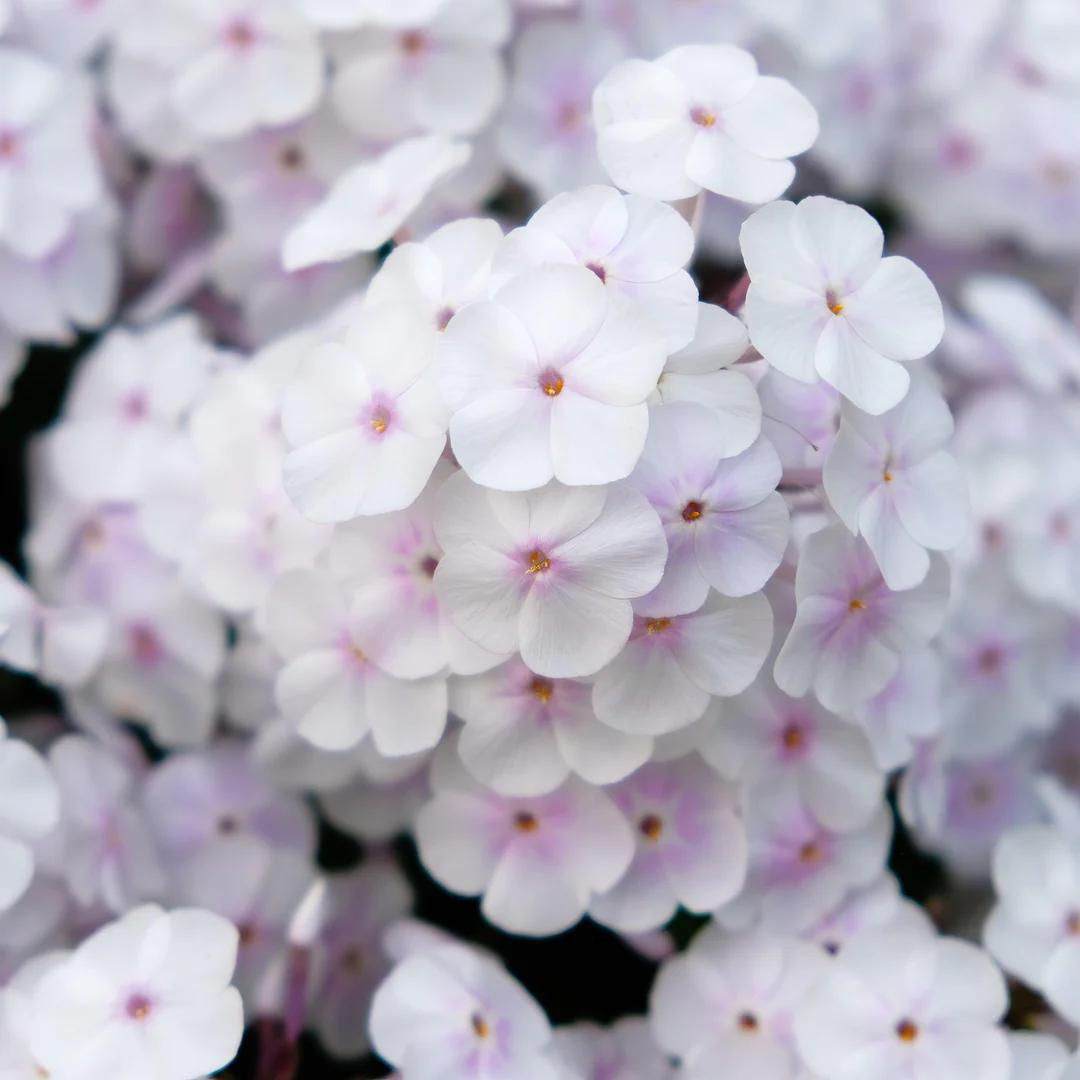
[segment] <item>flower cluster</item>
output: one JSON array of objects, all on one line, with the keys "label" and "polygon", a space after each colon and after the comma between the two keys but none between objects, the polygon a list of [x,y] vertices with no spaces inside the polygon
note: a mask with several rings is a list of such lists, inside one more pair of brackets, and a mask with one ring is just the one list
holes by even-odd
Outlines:
[{"label": "flower cluster", "polygon": [[[55,692],[51,711],[11,710],[0,730],[0,1076],[14,1080],[201,1080],[233,1062],[247,1033],[257,1080],[297,1077],[302,1032],[348,1065],[374,1054],[404,1080],[1077,1080],[1080,1066],[1058,1023],[1080,1024],[1080,331],[1060,307],[1080,255],[1079,15],[1052,0],[1002,0],[981,10],[869,0],[0,0],[0,383],[7,393],[29,344],[81,344],[58,418],[29,445],[29,518],[21,552],[0,565],[0,665]],[[494,932],[547,939],[591,919],[658,968],[640,1016],[557,1025],[494,953],[412,918],[416,886],[406,868],[473,902]],[[907,898],[903,860],[912,843],[934,858],[943,883],[924,907]],[[1011,1010],[1007,974],[1040,996],[1023,1017]],[[327,837],[346,838],[347,860],[327,859]],[[1005,1015],[1045,1031],[1011,1034]]]}]

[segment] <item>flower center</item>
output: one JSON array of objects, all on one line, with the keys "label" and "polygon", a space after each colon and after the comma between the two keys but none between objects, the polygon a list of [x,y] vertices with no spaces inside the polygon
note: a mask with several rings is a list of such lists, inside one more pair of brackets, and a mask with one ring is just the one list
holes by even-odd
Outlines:
[{"label": "flower center", "polygon": [[910,1044],[916,1040],[920,1031],[917,1026],[912,1020],[905,1018],[900,1021],[896,1027],[896,1035],[902,1042]]},{"label": "flower center", "polygon": [[238,928],[239,938],[239,944],[241,948],[249,948],[255,943],[259,935],[257,926],[252,923],[244,923]]},{"label": "flower center", "polygon": [[549,679],[538,676],[535,676],[530,683],[529,689],[533,696],[545,704],[549,702],[552,697],[554,686],[553,682]]},{"label": "flower center", "polygon": [[353,945],[344,950],[341,957],[341,967],[350,974],[355,975],[360,973],[364,966],[364,961],[362,952],[357,946]]},{"label": "flower center", "polygon": [[540,375],[539,384],[545,395],[552,397],[560,395],[564,388],[565,383],[563,378],[559,373],[549,369]]},{"label": "flower center", "polygon": [[14,162],[19,153],[20,145],[20,139],[18,133],[11,131],[0,131],[0,162]]},{"label": "flower center", "polygon": [[301,148],[293,144],[290,144],[283,147],[280,152],[279,157],[280,162],[284,169],[291,172],[298,171],[302,168],[305,162],[305,156]]},{"label": "flower center", "polygon": [[514,815],[514,826],[517,831],[528,834],[536,831],[539,827],[539,822],[535,815],[527,811],[520,811]]},{"label": "flower center", "polygon": [[225,30],[225,39],[228,45],[236,51],[243,52],[249,51],[255,43],[257,34],[251,22],[246,19],[238,18],[229,23]]},{"label": "flower center", "polygon": [[651,636],[662,633],[669,629],[673,624],[672,618],[667,617],[661,617],[657,618],[651,618],[646,621],[646,633]]},{"label": "flower center", "polygon": [[130,644],[131,650],[137,663],[146,667],[151,667],[157,664],[165,655],[165,650],[157,634],[153,628],[145,624],[138,624],[130,629]]},{"label": "flower center", "polygon": [[439,332],[444,331],[456,312],[450,307],[444,307],[437,312],[436,317],[436,327]]},{"label": "flower center", "polygon": [[580,104],[574,101],[568,101],[560,105],[556,112],[555,119],[556,128],[567,133],[580,130],[584,123],[584,112]]},{"label": "flower center", "polygon": [[1068,934],[1072,936],[1080,936],[1080,912],[1074,911],[1069,913],[1065,921],[1065,929]]},{"label": "flower center", "polygon": [[439,560],[433,556],[427,556],[420,561],[420,570],[423,575],[429,578],[433,578],[438,566]]},{"label": "flower center", "polygon": [[690,111],[690,119],[697,126],[708,129],[713,127],[717,121],[717,117],[715,113],[702,106],[694,106]]},{"label": "flower center", "polygon": [[525,572],[529,574],[536,574],[545,572],[549,570],[552,562],[545,552],[538,549],[533,549],[529,555],[529,566]]},{"label": "flower center", "polygon": [[828,310],[834,315],[840,315],[844,310],[844,305],[840,300],[838,295],[834,289],[827,290],[825,299]]},{"label": "flower center", "polygon": [[652,842],[656,842],[661,837],[663,830],[663,824],[661,819],[655,814],[648,814],[639,821],[639,830],[644,837]]},{"label": "flower center", "polygon": [[607,277],[607,270],[601,265],[594,262],[586,262],[586,268],[593,272],[596,277],[603,283],[606,283]]},{"label": "flower center", "polygon": [[125,1013],[130,1019],[141,1022],[146,1020],[151,1013],[153,1004],[147,996],[141,993],[135,993],[130,996],[127,1001],[125,1007]]},{"label": "flower center", "polygon": [[1004,651],[1000,646],[991,644],[984,647],[980,650],[976,658],[976,667],[979,673],[990,676],[998,674],[1004,665],[1005,656]]},{"label": "flower center", "polygon": [[487,1039],[491,1033],[491,1026],[481,1013],[475,1011],[470,1018],[470,1024],[475,1035],[481,1039]]},{"label": "flower center", "polygon": [[781,740],[785,749],[793,752],[802,749],[805,745],[806,740],[804,731],[802,727],[798,722],[792,721],[784,727],[781,736]]},{"label": "flower center", "polygon": [[814,864],[819,863],[822,859],[824,854],[820,844],[814,839],[803,844],[800,848],[798,855],[799,861],[805,864]]},{"label": "flower center", "polygon": [[743,1032],[750,1033],[756,1032],[760,1027],[758,1019],[754,1013],[747,1011],[740,1014],[737,1020],[737,1025]]},{"label": "flower center", "polygon": [[427,47],[427,36],[421,31],[414,30],[409,31],[402,35],[401,42],[402,51],[408,56],[416,57],[425,51]]},{"label": "flower center", "polygon": [[848,610],[853,613],[865,610],[867,606],[865,602],[858,598],[852,598],[849,603]]},{"label": "flower center", "polygon": [[692,522],[701,518],[704,510],[704,504],[696,500],[690,500],[685,506],[682,511],[682,519],[687,522]]},{"label": "flower center", "polygon": [[376,433],[380,435],[386,432],[390,423],[390,415],[388,410],[381,406],[372,411],[369,421],[370,428]]}]

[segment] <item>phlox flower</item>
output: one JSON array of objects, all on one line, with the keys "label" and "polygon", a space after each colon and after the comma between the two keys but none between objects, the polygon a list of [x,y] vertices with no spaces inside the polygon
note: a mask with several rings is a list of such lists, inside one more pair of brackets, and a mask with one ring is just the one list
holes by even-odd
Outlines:
[{"label": "phlox flower", "polygon": [[342,341],[327,342],[312,353],[285,392],[281,414],[282,430],[293,449],[284,461],[284,486],[290,497],[305,516],[317,522],[334,522],[401,509],[412,503],[423,489],[445,445],[446,412],[429,369],[431,357],[426,329],[412,312],[403,306],[386,304],[364,310],[348,328]]},{"label": "phlox flower", "polygon": [[514,659],[490,672],[451,681],[450,709],[464,724],[457,746],[463,762],[473,776],[503,795],[534,795],[554,790],[573,772],[593,784],[607,784],[621,779],[649,760],[654,741],[649,736],[627,734],[598,720],[592,707],[592,685],[581,679],[552,679],[534,674],[520,659]]},{"label": "phlox flower", "polygon": [[791,184],[796,170],[788,159],[810,148],[818,133],[817,114],[808,101],[785,79],[759,75],[754,57],[734,45],[681,45],[652,62],[637,59],[622,61],[605,76],[593,94],[593,110],[599,158],[614,182],[628,191],[669,201],[697,195],[703,189],[746,202],[761,203],[777,198]]},{"label": "phlox flower", "polygon": [[490,651],[503,654],[519,650],[526,665],[537,674],[554,679],[592,675],[616,656],[631,634],[633,619],[631,600],[648,592],[659,581],[667,549],[659,519],[641,495],[624,485],[570,489],[554,483],[531,493],[507,493],[484,490],[459,472],[442,487],[434,530],[445,552],[434,574],[436,593],[450,617],[468,637]]},{"label": "phlox flower", "polygon": [[815,195],[799,203],[779,202],[760,209],[743,224],[740,242],[750,280],[745,312],[751,340],[769,363],[792,378],[809,383],[825,380],[862,411],[876,416],[898,404],[907,392],[910,378],[902,363],[926,356],[941,342],[944,324],[941,302],[927,275],[908,259],[896,255],[882,259],[883,235],[878,223],[862,208],[825,197]]},{"label": "phlox flower", "polygon": [[264,613],[266,633],[285,662],[276,680],[276,699],[284,715],[297,732],[321,750],[348,751],[370,733],[380,754],[397,757],[429,748],[438,742],[447,721],[447,693],[445,677],[416,678],[403,672],[394,649],[394,626],[383,609],[361,596],[351,603],[335,577],[322,570],[300,570],[281,575],[270,591]]},{"label": "phlox flower", "polygon": [[630,826],[604,791],[573,776],[549,794],[523,798],[502,797],[470,779],[452,751],[436,758],[432,774],[434,797],[419,811],[414,828],[422,864],[446,889],[465,895],[483,895],[482,910],[488,921],[508,932],[545,937],[569,928],[585,914],[594,895],[609,890],[625,872],[633,859],[634,842]]},{"label": "phlox flower", "polygon": [[555,1080],[557,1074],[544,1055],[552,1034],[547,1019],[535,1001],[494,959],[459,944],[441,944],[404,958],[377,990],[370,1015],[372,1042],[379,1054],[412,1080],[436,1080],[451,1075],[467,1080],[500,1075],[522,1080]]},{"label": "phlox flower", "polygon": [[930,570],[929,550],[947,550],[959,543],[966,525],[967,482],[956,459],[945,449],[953,432],[952,418],[944,399],[923,380],[917,380],[900,403],[879,417],[871,417],[847,403],[843,406],[841,427],[822,470],[825,489],[830,504],[853,533],[864,536],[890,589],[903,590],[919,584]]},{"label": "phlox flower", "polygon": [[38,1080],[47,1074],[29,1045],[33,1018],[32,1004],[34,991],[44,975],[63,960],[66,954],[59,951],[43,953],[24,963],[0,991],[0,1075],[7,1080]]},{"label": "phlox flower", "polygon": [[417,132],[437,132],[449,135],[472,135],[485,126],[498,105],[503,89],[503,65],[498,51],[511,33],[510,0],[445,0],[434,13],[410,24],[365,29],[334,48],[338,58],[331,95],[336,109],[349,128],[367,139],[389,141]]},{"label": "phlox flower", "polygon": [[777,685],[790,696],[801,697],[810,689],[825,708],[842,713],[878,694],[898,671],[901,655],[927,643],[941,626],[948,597],[948,569],[939,556],[931,556],[930,572],[921,584],[900,593],[888,589],[868,547],[840,526],[832,526],[811,535],[803,545],[796,577],[797,614],[773,668]]},{"label": "phlox flower", "polygon": [[873,757],[869,741],[856,725],[841,719],[822,708],[811,698],[793,699],[778,689],[767,672],[742,694],[723,703],[719,720],[702,748],[703,756],[724,776],[766,788],[771,784],[795,787],[810,812],[825,828],[843,830],[864,824],[880,806],[885,780]]},{"label": "phlox flower", "polygon": [[757,674],[768,653],[773,628],[772,611],[763,593],[732,600],[713,593],[698,610],[683,614],[661,615],[646,612],[668,610],[656,606],[651,597],[636,602],[634,623],[626,647],[596,675],[592,700],[597,716],[608,725],[632,735],[660,735],[688,726],[704,714],[712,695],[728,697],[745,689]]},{"label": "phlox flower", "polygon": [[635,302],[645,311],[657,331],[663,336],[669,353],[686,347],[693,337],[698,313],[697,287],[684,268],[694,252],[694,232],[682,216],[667,204],[634,195],[625,195],[608,186],[596,185],[558,194],[536,211],[526,224],[510,232],[498,249],[493,270],[495,281],[500,283],[526,270],[545,265],[581,265],[592,271],[609,289]]},{"label": "phlox flower", "polygon": [[869,1073],[884,1080],[902,1080],[919,1075],[976,1076],[990,1080],[1009,1080],[1010,1056],[1004,1033],[995,1026],[1005,1010],[1007,999],[1004,978],[989,957],[975,946],[953,938],[939,938],[928,923],[913,921],[865,931],[848,942],[815,992],[806,996],[796,1012],[794,1029],[800,1054],[812,1070],[830,1077],[855,1079]]},{"label": "phlox flower", "polygon": [[365,24],[396,27],[427,23],[447,0],[298,0],[299,6],[306,16],[318,25],[331,30],[349,29]]},{"label": "phlox flower", "polygon": [[705,405],[684,401],[652,407],[646,446],[629,482],[647,498],[662,521],[670,552],[663,579],[647,600],[650,610],[676,614],[701,607],[711,587],[729,597],[745,597],[761,589],[779,565],[789,539],[788,512],[783,499],[775,490],[781,479],[781,463],[768,440],[760,437],[744,447],[742,434],[726,430],[715,413]]},{"label": "phlox flower", "polygon": [[649,763],[607,791],[633,828],[636,842],[635,856],[625,874],[614,886],[594,898],[589,909],[591,917],[624,933],[637,933],[665,926],[680,906],[692,912],[709,912],[731,899],[744,884],[747,866],[747,843],[739,813],[736,789],[722,781],[694,755],[670,763]]},{"label": "phlox flower", "polygon": [[33,992],[30,1049],[50,1075],[85,1080],[108,1076],[126,1080],[194,1080],[229,1063],[237,1053],[244,1025],[240,994],[230,983],[236,959],[238,934],[233,926],[220,916],[194,909],[164,910],[151,904],[134,909],[85,940],[73,953],[44,973]]},{"label": "phlox flower", "polygon": [[480,485],[514,491],[540,487],[553,478],[565,484],[603,484],[627,477],[640,456],[649,424],[648,397],[654,390],[665,360],[663,340],[643,310],[604,285],[596,274],[578,265],[545,267],[523,272],[502,286],[491,301],[474,303],[453,317],[440,343],[437,362],[440,383],[451,414],[449,428],[451,448],[466,473]]},{"label": "phlox flower", "polygon": [[811,945],[793,939],[757,932],[730,934],[714,923],[699,933],[687,950],[664,963],[653,986],[650,1003],[650,1021],[655,1039],[662,1048],[680,1058],[683,1064],[678,1074],[693,1080],[707,1080],[729,1070],[734,1075],[773,1080],[793,1080],[797,1075],[798,1057],[790,1030],[794,1010],[812,991],[822,972],[825,961]]}]

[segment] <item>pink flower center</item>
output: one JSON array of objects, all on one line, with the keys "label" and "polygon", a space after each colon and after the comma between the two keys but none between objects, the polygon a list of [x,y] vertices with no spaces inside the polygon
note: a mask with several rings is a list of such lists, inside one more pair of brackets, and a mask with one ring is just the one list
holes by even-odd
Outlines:
[{"label": "pink flower center", "polygon": [[532,575],[547,572],[551,566],[551,560],[541,549],[534,549],[528,555],[529,565],[525,573]]},{"label": "pink flower center", "polygon": [[706,129],[711,128],[717,124],[717,117],[714,112],[702,106],[693,106],[690,111],[690,118],[693,124]]},{"label": "pink flower center", "polygon": [[144,393],[140,391],[133,391],[124,398],[121,404],[121,410],[124,417],[129,422],[136,423],[144,419],[148,412],[148,404]]},{"label": "pink flower center", "polygon": [[639,831],[648,841],[655,842],[659,840],[663,832],[663,823],[661,818],[654,814],[648,814],[641,819],[638,826]]},{"label": "pink flower center", "polygon": [[840,315],[844,310],[844,304],[842,303],[836,290],[828,289],[826,292],[825,302],[828,309],[833,315]]},{"label": "pink flower center", "polygon": [[527,811],[520,811],[514,815],[514,828],[519,832],[526,834],[534,832],[539,828],[539,822],[535,815]]},{"label": "pink flower center", "polygon": [[601,265],[594,262],[586,262],[586,268],[593,272],[599,279],[602,283],[606,283],[607,279],[607,270]]},{"label": "pink flower center", "polygon": [[13,163],[18,158],[21,146],[21,140],[17,132],[6,130],[0,130],[0,163]]},{"label": "pink flower center", "polygon": [[436,314],[436,327],[440,332],[445,330],[455,313],[453,309],[449,307],[444,307]]},{"label": "pink flower center", "polygon": [[534,676],[529,685],[529,692],[542,703],[547,704],[551,699],[554,689],[554,685],[551,680],[540,676]]},{"label": "pink flower center", "polygon": [[257,34],[255,28],[251,22],[244,18],[237,18],[229,23],[225,29],[224,35],[227,45],[236,52],[247,52],[253,47],[257,39]]},{"label": "pink flower center", "polygon": [[548,369],[540,374],[538,382],[541,389],[545,395],[553,398],[559,396],[562,392],[565,385],[564,380],[560,373],[552,369]]},{"label": "pink flower center", "polygon": [[898,1023],[896,1027],[896,1034],[900,1041],[908,1044],[912,1043],[917,1039],[919,1032],[917,1025],[910,1019],[905,1018]]},{"label": "pink flower center", "polygon": [[555,124],[559,130],[568,133],[575,132],[583,128],[585,119],[585,112],[577,101],[568,101],[561,104],[556,111]]},{"label": "pink flower center", "polygon": [[414,30],[409,31],[402,35],[401,40],[401,49],[406,56],[413,57],[419,56],[427,50],[428,44],[427,36],[421,31]]},{"label": "pink flower center", "polygon": [[689,500],[682,510],[682,517],[684,521],[689,522],[696,521],[702,517],[704,509],[704,504],[696,500]]},{"label": "pink flower center", "polygon": [[125,1013],[131,1019],[140,1022],[145,1021],[151,1014],[153,1007],[152,1001],[145,995],[141,993],[134,993],[128,999],[125,1005]]},{"label": "pink flower center", "polygon": [[991,676],[999,673],[1004,665],[1005,657],[1004,651],[1000,646],[992,644],[982,647],[976,657],[976,668],[980,674]]},{"label": "pink flower center", "polygon": [[156,631],[149,624],[136,624],[130,628],[129,635],[130,648],[136,662],[140,665],[146,667],[153,667],[162,660],[165,654],[165,650]]}]

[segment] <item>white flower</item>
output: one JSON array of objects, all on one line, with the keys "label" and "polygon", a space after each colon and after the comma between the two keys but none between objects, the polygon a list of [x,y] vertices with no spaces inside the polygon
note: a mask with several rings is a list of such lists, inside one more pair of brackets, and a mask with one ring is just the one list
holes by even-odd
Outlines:
[{"label": "white flower", "polygon": [[665,357],[663,341],[643,312],[605,287],[595,274],[581,267],[556,266],[526,271],[505,284],[490,302],[479,302],[458,313],[447,326],[438,354],[439,378],[451,412],[450,439],[454,454],[468,475],[479,484],[515,492],[539,487],[554,478],[565,484],[602,484],[627,477],[642,452],[649,423],[646,401],[655,388]]},{"label": "white flower", "polygon": [[930,571],[922,583],[904,592],[893,592],[886,585],[868,547],[838,525],[821,530],[807,539],[801,552],[796,579],[797,611],[793,625],[777,658],[774,671],[777,686],[793,697],[801,697],[811,689],[826,709],[847,712],[879,693],[898,671],[901,655],[927,643],[942,625],[949,591],[948,567],[939,556],[931,557]]},{"label": "white flower", "polygon": [[67,954],[58,951],[43,953],[23,964],[0,992],[0,1076],[7,1080],[40,1080],[48,1075],[38,1059],[31,1052],[29,1045],[34,1016],[33,1009],[33,994],[44,975],[64,960]]},{"label": "white flower", "polygon": [[284,488],[303,515],[317,522],[341,522],[363,515],[384,513],[408,507],[422,491],[445,446],[446,412],[429,370],[431,356],[429,331],[406,306],[386,304],[363,310],[349,327],[342,341],[321,345],[303,365],[285,393],[282,405],[282,430],[293,448],[284,462]]},{"label": "white flower", "polygon": [[793,1011],[812,991],[824,967],[820,954],[808,943],[762,933],[730,934],[714,923],[695,937],[689,949],[663,964],[651,993],[650,1019],[655,1039],[662,1048],[682,1059],[683,1066],[678,1075],[693,1080],[707,1080],[718,1076],[759,1077],[763,1080],[792,1080],[798,1061],[790,1029]]},{"label": "white flower", "polygon": [[882,260],[883,234],[877,222],[863,209],[818,195],[798,203],[779,202],[760,209],[743,224],[740,241],[750,280],[745,313],[752,341],[769,363],[790,377],[810,383],[822,378],[864,411],[876,416],[898,404],[907,392],[910,376],[900,363],[927,356],[941,340],[944,323],[941,303],[931,282],[910,260],[895,255]]},{"label": "white flower", "polygon": [[728,697],[743,691],[762,668],[772,640],[773,622],[771,608],[763,593],[731,600],[713,593],[700,609],[684,614],[643,614],[667,609],[655,607],[650,598],[635,603],[635,619],[628,643],[618,656],[596,675],[592,701],[598,717],[612,727],[632,735],[660,735],[688,726],[704,714],[712,695]]},{"label": "white flower", "polygon": [[1008,1004],[1004,977],[985,953],[969,943],[950,938],[939,938],[925,921],[911,921],[865,931],[848,942],[815,992],[806,996],[796,1012],[794,1028],[800,1054],[813,1072],[835,1078],[871,1075],[882,1080],[903,1080],[915,1076],[978,1077],[982,1080],[1009,1080],[1010,1056],[1004,1033],[995,1026]]},{"label": "white flower", "polygon": [[696,285],[684,268],[694,252],[694,233],[682,216],[667,204],[634,195],[624,195],[609,186],[597,185],[559,194],[537,210],[527,224],[510,232],[498,250],[493,270],[494,279],[500,283],[526,270],[545,265],[581,265],[592,271],[610,290],[635,302],[648,315],[657,332],[664,337],[669,354],[688,345],[693,338],[699,310]]},{"label": "white flower", "polygon": [[591,917],[624,933],[638,933],[663,927],[681,906],[691,912],[708,913],[732,898],[744,884],[747,867],[747,843],[737,804],[737,789],[723,782],[695,754],[670,763],[651,762],[607,791],[634,829],[637,849],[628,870],[613,887],[594,898],[590,908]]},{"label": "white flower", "polygon": [[642,1017],[623,1017],[607,1029],[590,1022],[580,1022],[554,1029],[549,1057],[557,1069],[560,1080],[596,1080],[605,1076],[612,1080],[677,1080],[677,1068],[651,1038],[647,1020]]},{"label": "white flower", "polygon": [[711,587],[726,596],[745,597],[762,588],[779,565],[789,538],[789,514],[783,498],[776,490],[783,472],[777,454],[767,439],[760,438],[743,448],[743,430],[726,431],[715,411],[694,402],[675,402],[651,408],[647,445],[629,481],[648,499],[663,523],[670,553],[662,582],[647,600],[651,611],[678,614],[701,606]]},{"label": "white flower", "polygon": [[315,30],[287,0],[217,0],[213,4],[194,0],[168,0],[157,13],[140,11],[133,16],[144,21],[140,33],[129,27],[126,42],[133,56],[162,64],[169,73],[169,97],[179,117],[192,129],[205,138],[234,138],[260,127],[294,122],[315,108],[324,87],[324,59]]},{"label": "white flower", "polygon": [[347,29],[367,24],[396,27],[427,23],[447,0],[298,0],[300,9],[316,24],[334,30]]},{"label": "white flower", "polygon": [[389,141],[420,131],[457,135],[473,134],[485,126],[498,105],[503,89],[503,66],[498,51],[512,30],[509,0],[444,0],[433,16],[392,29],[367,29],[340,46],[332,93],[334,105],[347,126],[367,139]]},{"label": "white flower", "polygon": [[406,660],[406,676],[394,661],[403,655],[394,651],[394,627],[385,610],[364,596],[349,597],[335,578],[323,571],[299,570],[282,575],[270,590],[264,614],[267,635],[286,663],[276,679],[276,699],[286,718],[303,737],[320,749],[342,751],[355,747],[370,731],[379,754],[398,757],[426,749],[438,743],[447,719],[447,693],[445,677],[413,678]]},{"label": "white flower", "polygon": [[467,162],[471,153],[470,145],[439,135],[425,135],[397,143],[379,157],[356,165],[338,179],[324,199],[303,217],[286,236],[282,252],[282,264],[290,273],[323,263],[343,261],[361,252],[373,251],[391,238],[420,205],[436,185]]},{"label": "white flower", "polygon": [[556,484],[525,494],[488,491],[471,483],[462,472],[448,479],[441,492],[435,530],[445,553],[435,572],[436,592],[449,615],[466,635],[491,652],[507,653],[520,649],[523,661],[537,674],[553,678],[592,675],[614,657],[629,638],[633,620],[631,600],[649,591],[661,577],[666,548],[659,520],[642,496],[625,486],[569,488]]},{"label": "white flower", "polygon": [[517,798],[500,797],[469,778],[450,746],[449,752],[436,757],[431,778],[435,794],[416,817],[415,834],[423,865],[445,888],[464,895],[483,894],[482,911],[490,922],[507,932],[546,937],[571,927],[585,914],[593,895],[609,890],[627,870],[633,856],[634,843],[630,827],[604,791],[573,776],[550,794]]},{"label": "white flower", "polygon": [[465,723],[457,745],[463,762],[473,776],[503,795],[534,795],[554,790],[573,772],[593,784],[606,784],[622,779],[649,760],[654,741],[646,736],[625,734],[597,720],[592,703],[592,686],[584,680],[546,678],[535,674],[517,658],[488,673],[454,680],[451,684],[450,710]]},{"label": "white flower", "polygon": [[215,914],[190,908],[168,912],[149,904],[135,909],[86,939],[72,954],[45,973],[33,993],[30,1047],[49,1075],[77,1080],[94,1080],[106,1076],[148,1080],[193,1080],[228,1065],[238,1049],[244,1025],[240,994],[229,985],[236,960],[238,933],[230,923]]},{"label": "white flower", "polygon": [[784,79],[759,75],[752,55],[732,45],[684,45],[651,62],[634,59],[619,63],[596,88],[593,103],[600,160],[616,184],[634,193],[670,201],[696,195],[703,189],[746,202],[761,203],[777,198],[790,185],[796,170],[788,159],[810,148],[818,133],[818,117],[809,102]]},{"label": "white flower", "polygon": [[61,242],[78,211],[89,209],[102,195],[102,178],[91,140],[92,115],[89,94],[74,76],[68,76],[31,54],[0,46],[0,241],[24,258],[36,260],[45,256]]},{"label": "white flower", "polygon": [[947,550],[960,542],[966,524],[967,482],[956,459],[945,449],[952,436],[953,422],[945,400],[922,379],[916,380],[901,403],[879,417],[870,417],[845,402],[840,429],[823,469],[825,491],[831,505],[852,532],[865,538],[889,588],[902,591],[919,584],[929,571],[930,559],[927,550]]},{"label": "white flower", "polygon": [[458,944],[439,944],[406,957],[377,989],[370,1016],[371,1039],[378,1053],[411,1080],[440,1080],[451,1077],[472,1080],[498,1076],[522,1080],[556,1080],[556,1072],[544,1055],[552,1034],[547,1019],[535,1001],[498,963],[478,951]]},{"label": "white flower", "polygon": [[0,913],[7,911],[29,888],[34,872],[35,860],[33,844],[51,831],[59,820],[60,806],[57,785],[48,767],[37,752],[25,742],[9,736],[4,723],[0,720]]}]

